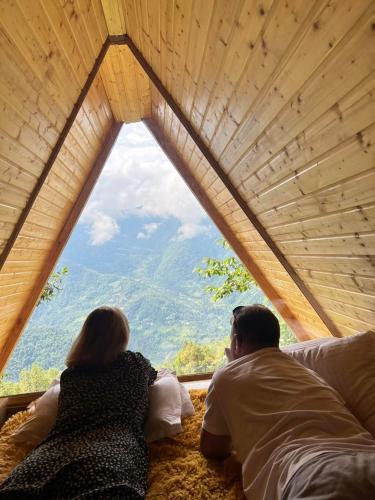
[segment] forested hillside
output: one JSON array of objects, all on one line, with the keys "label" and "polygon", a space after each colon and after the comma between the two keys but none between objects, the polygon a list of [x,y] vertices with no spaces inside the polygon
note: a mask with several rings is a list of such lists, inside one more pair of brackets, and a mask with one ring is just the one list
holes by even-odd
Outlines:
[{"label": "forested hillside", "polygon": [[68,266],[69,272],[65,278],[63,291],[50,302],[43,303],[37,308],[12,357],[7,369],[7,379],[16,379],[22,368],[30,368],[34,361],[44,368],[56,367],[60,369],[64,368],[64,358],[72,341],[90,310],[102,304],[121,306],[129,318],[131,329],[130,349],[142,351],[155,364],[167,364],[188,341],[207,344],[226,337],[230,329],[229,321],[232,307],[241,303],[263,302],[263,294],[256,288],[252,292],[213,303],[204,289],[205,283],[193,270],[200,264],[204,256],[220,257],[229,252],[215,243],[221,237],[212,226],[210,233],[183,240],[176,239],[177,221],[161,221],[156,233],[148,239],[139,238],[139,221],[135,218],[125,219],[118,235],[102,246],[89,245],[84,226],[78,225],[57,267]]}]

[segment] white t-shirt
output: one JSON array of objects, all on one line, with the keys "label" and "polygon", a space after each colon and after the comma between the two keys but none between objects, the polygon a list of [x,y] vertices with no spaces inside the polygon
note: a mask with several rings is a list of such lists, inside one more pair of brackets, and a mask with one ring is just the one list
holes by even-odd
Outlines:
[{"label": "white t-shirt", "polygon": [[375,442],[370,434],[364,430],[356,419],[346,408],[340,395],[313,372],[307,369],[277,348],[265,348],[231,362],[215,373],[209,388],[206,403],[206,412],[202,426],[207,432],[217,435],[230,435],[234,449],[242,465],[243,487],[247,498],[257,500],[276,500],[281,498],[282,491],[293,474],[301,465],[312,458],[325,452],[362,450],[375,452]]}]

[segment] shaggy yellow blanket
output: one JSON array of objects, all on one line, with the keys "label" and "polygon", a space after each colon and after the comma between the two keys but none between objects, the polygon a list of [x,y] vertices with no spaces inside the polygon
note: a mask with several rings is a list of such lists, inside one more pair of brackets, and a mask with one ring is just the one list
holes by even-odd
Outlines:
[{"label": "shaggy yellow blanket", "polygon": [[[200,430],[204,409],[204,402],[206,391],[191,390],[190,393],[196,412],[194,416],[183,419],[184,432],[172,439],[165,439],[151,444],[151,466],[149,476],[149,487],[147,499],[180,500],[194,499],[199,500],[238,500],[244,498],[242,493],[241,482],[238,472],[228,471],[224,464],[207,460],[198,452]],[[16,445],[9,438],[11,434],[28,417],[28,411],[23,411],[13,416],[5,423],[0,432],[0,483],[6,478],[11,471],[26,455],[31,449],[24,446]]]}]

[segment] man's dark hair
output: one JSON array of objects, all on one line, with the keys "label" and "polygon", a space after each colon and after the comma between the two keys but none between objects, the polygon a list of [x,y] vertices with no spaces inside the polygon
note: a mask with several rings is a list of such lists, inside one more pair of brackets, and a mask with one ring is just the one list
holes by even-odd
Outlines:
[{"label": "man's dark hair", "polygon": [[253,305],[238,307],[233,312],[234,319],[233,324],[236,333],[238,337],[239,341],[254,348],[260,349],[264,347],[279,347],[280,327],[277,317],[265,306],[258,304]]}]

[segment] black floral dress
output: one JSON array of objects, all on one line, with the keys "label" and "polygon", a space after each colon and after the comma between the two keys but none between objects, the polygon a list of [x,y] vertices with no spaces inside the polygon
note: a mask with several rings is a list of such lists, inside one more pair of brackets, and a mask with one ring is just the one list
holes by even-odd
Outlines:
[{"label": "black floral dress", "polygon": [[149,458],[144,436],[144,427],[148,406],[148,386],[154,382],[157,373],[140,353],[126,351],[113,363],[105,368],[68,368],[61,374],[61,387],[56,424],[44,442],[31,452],[22,463],[16,467],[0,488],[0,499],[57,499],[62,500],[85,499],[143,499],[146,493]]}]

